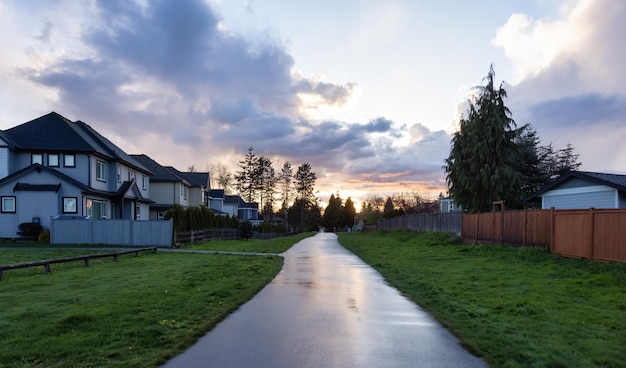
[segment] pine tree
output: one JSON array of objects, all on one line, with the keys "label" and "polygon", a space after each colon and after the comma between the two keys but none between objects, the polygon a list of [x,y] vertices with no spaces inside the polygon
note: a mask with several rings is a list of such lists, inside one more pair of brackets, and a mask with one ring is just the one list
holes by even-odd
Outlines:
[{"label": "pine tree", "polygon": [[521,202],[521,175],[515,169],[514,161],[517,155],[514,139],[519,134],[515,129],[515,122],[511,117],[511,113],[504,103],[506,92],[501,85],[497,90],[494,86],[495,73],[492,65],[486,78],[486,85],[477,87],[478,96],[469,100],[469,107],[465,118],[460,119],[460,130],[453,135],[450,155],[445,161],[444,167],[451,194],[462,207],[469,211],[490,211],[493,201],[504,200],[508,206],[514,206]]}]

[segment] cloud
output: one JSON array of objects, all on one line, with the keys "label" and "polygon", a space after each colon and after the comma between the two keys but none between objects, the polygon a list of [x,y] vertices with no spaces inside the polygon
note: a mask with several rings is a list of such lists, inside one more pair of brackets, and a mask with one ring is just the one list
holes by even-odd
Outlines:
[{"label": "cloud", "polygon": [[[358,86],[353,82],[332,83],[317,76],[305,76],[294,70],[295,62],[282,43],[270,38],[254,43],[224,27],[219,14],[204,0],[107,1],[73,4],[71,14],[62,14],[52,5],[37,8],[40,30],[30,36],[28,52],[37,57],[38,63],[29,62],[13,70],[18,77],[54,93],[48,106],[69,118],[86,122],[133,153],[146,153],[165,164],[184,168],[193,163],[198,167],[219,159],[235,165],[251,145],[257,154],[292,162],[294,166],[308,161],[319,174],[321,185],[334,185],[333,180],[372,180],[371,188],[401,180],[407,189],[425,180],[431,185],[441,173],[441,163],[447,153],[449,138],[442,132],[432,132],[423,126],[413,125],[410,137],[405,125],[382,117],[362,122],[350,122],[306,117],[306,109],[343,106],[350,102]],[[401,15],[396,10],[390,16]]]},{"label": "cloud", "polygon": [[536,127],[545,144],[552,142],[559,148],[570,142],[580,155],[583,170],[596,171],[608,171],[623,170],[623,163],[611,155],[602,154],[598,147],[621,147],[620,141],[626,140],[626,126],[622,123],[626,109],[626,49],[620,46],[626,36],[626,3],[607,0],[581,0],[568,3],[570,7],[563,7],[559,17],[552,19],[534,19],[522,14],[514,14],[505,25],[498,30],[494,43],[503,48],[518,72],[516,83],[508,88],[510,100],[509,106],[518,125],[529,123]]}]

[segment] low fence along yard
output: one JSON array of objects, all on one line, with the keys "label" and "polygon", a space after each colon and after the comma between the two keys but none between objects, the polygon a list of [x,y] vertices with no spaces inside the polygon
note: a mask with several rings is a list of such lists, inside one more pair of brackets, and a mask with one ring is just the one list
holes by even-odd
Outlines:
[{"label": "low fence along yard", "polygon": [[96,244],[130,246],[148,246],[171,247],[173,239],[173,222],[169,220],[141,221],[126,220],[63,220],[51,220],[50,239],[51,244]]}]

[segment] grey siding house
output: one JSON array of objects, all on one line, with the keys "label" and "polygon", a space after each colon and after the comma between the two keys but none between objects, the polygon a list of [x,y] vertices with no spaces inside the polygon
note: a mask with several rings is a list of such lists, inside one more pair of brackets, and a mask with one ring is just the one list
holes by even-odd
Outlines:
[{"label": "grey siding house", "polygon": [[554,208],[559,209],[572,209],[603,208],[607,209],[618,208],[626,208],[626,175],[611,174],[591,172],[574,171],[562,176],[553,182],[546,185],[537,192],[528,198],[531,200],[541,197],[541,207],[544,209]]},{"label": "grey siding house", "polygon": [[38,222],[45,228],[49,228],[52,218],[60,215],[71,216],[87,216],[94,219],[123,219],[148,220],[150,197],[148,176],[152,173],[133,159],[122,150],[81,120],[73,122],[54,112],[36,119],[0,132],[0,238],[16,238],[19,225],[26,222]]},{"label": "grey siding house", "polygon": [[145,154],[131,155],[131,157],[152,172],[149,178],[151,189],[151,198],[154,202],[150,204],[150,213],[149,218],[152,220],[160,220],[164,219],[165,213],[175,205],[185,208],[190,205],[190,183],[180,176],[175,169],[163,166]]}]

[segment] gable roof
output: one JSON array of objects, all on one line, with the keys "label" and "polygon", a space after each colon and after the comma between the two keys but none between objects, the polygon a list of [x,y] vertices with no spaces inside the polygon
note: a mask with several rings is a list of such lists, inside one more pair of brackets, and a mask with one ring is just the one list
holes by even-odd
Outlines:
[{"label": "gable roof", "polygon": [[169,168],[171,167],[165,167],[161,165],[153,159],[148,156],[144,154],[132,154],[129,156],[144,166],[152,172],[150,179],[153,182],[171,182],[175,183],[182,182],[185,180],[181,176],[177,175],[176,171]]},{"label": "gable roof", "polygon": [[209,172],[183,172],[177,171],[177,174],[182,177],[190,183],[192,187],[201,187],[208,188],[209,178]]},{"label": "gable roof", "polygon": [[12,149],[36,151],[73,152],[93,153],[113,161],[121,161],[137,170],[149,173],[147,169],[134,160],[120,148],[101,135],[87,124],[81,121],[72,122],[54,111],[43,116],[1,132],[1,137],[10,145]]},{"label": "gable roof", "polygon": [[616,189],[622,192],[626,192],[626,175],[613,174],[578,171],[572,171],[545,185],[539,190],[528,197],[529,200],[537,197],[571,179],[575,178],[593,183],[599,185],[605,185]]},{"label": "gable roof", "polygon": [[[0,180],[0,186],[7,182],[17,179],[25,175],[34,171],[40,172],[43,171],[51,174],[57,177],[64,182],[68,182],[73,185],[81,189],[85,193],[91,193],[94,191],[92,189],[78,181],[56,170],[51,169],[45,166],[38,164],[32,164],[32,165],[17,171],[10,175],[1,179]],[[18,182],[14,190],[21,188]]]},{"label": "gable roof", "polygon": [[220,198],[224,200],[225,198],[225,193],[224,189],[211,189],[208,194],[209,196],[210,197],[215,199]]}]

